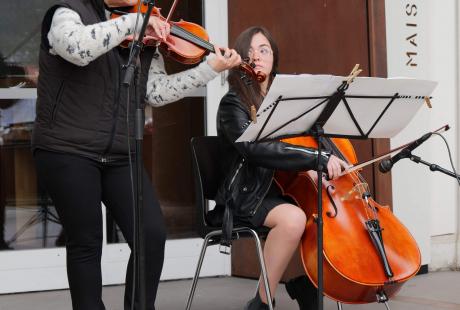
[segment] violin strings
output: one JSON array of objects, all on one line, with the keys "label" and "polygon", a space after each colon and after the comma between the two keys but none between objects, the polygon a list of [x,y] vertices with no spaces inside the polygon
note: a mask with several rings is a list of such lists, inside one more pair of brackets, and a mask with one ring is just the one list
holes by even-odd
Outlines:
[{"label": "violin strings", "polygon": [[[211,52],[216,52],[214,51],[214,47],[212,44],[198,36],[176,25],[172,24],[171,26],[171,33],[178,35],[182,38],[198,45],[203,48],[207,49]],[[128,13],[122,10],[117,10],[115,9],[111,11],[120,15],[121,15],[127,14]]]},{"label": "violin strings", "polygon": [[184,39],[185,39],[202,47],[214,53],[214,49],[213,45],[192,33],[191,33],[184,29],[178,26],[174,25],[172,25],[171,30],[172,33],[180,36]]},{"label": "violin strings", "polygon": [[172,30],[173,33],[178,35],[182,35],[184,39],[186,39],[201,46],[202,47],[208,49],[212,51],[213,50],[212,46],[213,47],[210,43],[195,35],[180,27],[173,25]]}]

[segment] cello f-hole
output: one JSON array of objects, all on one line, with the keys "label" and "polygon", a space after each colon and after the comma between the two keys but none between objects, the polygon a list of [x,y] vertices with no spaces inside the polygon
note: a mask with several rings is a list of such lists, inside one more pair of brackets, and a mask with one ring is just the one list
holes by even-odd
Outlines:
[{"label": "cello f-hole", "polygon": [[327,188],[327,193],[328,197],[331,202],[334,209],[334,213],[333,215],[330,211],[326,212],[326,215],[331,218],[335,218],[337,216],[338,210],[331,193],[331,191],[334,191],[335,189],[336,188],[332,185],[329,185]]}]

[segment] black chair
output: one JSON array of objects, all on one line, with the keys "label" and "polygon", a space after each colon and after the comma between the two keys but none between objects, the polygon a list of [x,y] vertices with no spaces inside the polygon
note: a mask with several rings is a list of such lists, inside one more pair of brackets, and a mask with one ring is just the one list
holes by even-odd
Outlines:
[{"label": "black chair", "polygon": [[[195,290],[207,247],[211,245],[221,244],[222,237],[223,233],[221,224],[216,224],[216,221],[209,218],[208,209],[208,201],[214,199],[223,176],[221,175],[219,161],[221,157],[218,138],[214,136],[193,137],[191,143],[195,181],[195,187],[197,214],[197,230],[200,237],[204,239],[195,274],[190,291],[187,303],[186,310],[190,309],[195,294]],[[273,310],[272,299],[269,289],[268,280],[260,239],[266,236],[269,230],[265,229],[256,230],[236,224],[233,228],[232,235],[233,240],[244,237],[250,237],[254,238],[256,245],[258,257],[262,273],[267,299],[269,303],[269,309]],[[221,246],[219,249],[222,254],[230,254],[229,249]],[[215,225],[210,224],[211,222]]]}]

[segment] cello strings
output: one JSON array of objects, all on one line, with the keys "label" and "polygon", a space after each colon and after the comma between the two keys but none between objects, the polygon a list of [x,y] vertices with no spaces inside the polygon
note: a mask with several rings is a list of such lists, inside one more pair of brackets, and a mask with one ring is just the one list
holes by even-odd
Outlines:
[{"label": "cello strings", "polygon": [[[365,191],[369,192],[369,188],[368,184],[359,172],[355,171],[357,172],[352,172],[348,174],[352,179],[353,183],[355,184],[353,188],[360,194],[360,199],[363,205],[367,220],[373,219],[377,219],[377,215],[376,208],[371,206],[367,203],[363,197]],[[333,154],[335,155],[344,161],[350,163],[345,156],[330,138],[326,138],[324,141],[324,145],[332,150]],[[373,216],[368,212],[371,208]]]}]

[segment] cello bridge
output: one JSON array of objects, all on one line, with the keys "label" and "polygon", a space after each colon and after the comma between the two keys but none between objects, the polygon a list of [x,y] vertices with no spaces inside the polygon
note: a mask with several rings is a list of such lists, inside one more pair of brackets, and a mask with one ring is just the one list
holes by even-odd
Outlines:
[{"label": "cello bridge", "polygon": [[342,201],[354,200],[363,198],[367,200],[367,199],[370,195],[369,185],[367,183],[361,182],[362,183],[357,183],[342,197]]}]

